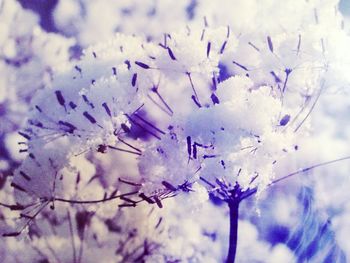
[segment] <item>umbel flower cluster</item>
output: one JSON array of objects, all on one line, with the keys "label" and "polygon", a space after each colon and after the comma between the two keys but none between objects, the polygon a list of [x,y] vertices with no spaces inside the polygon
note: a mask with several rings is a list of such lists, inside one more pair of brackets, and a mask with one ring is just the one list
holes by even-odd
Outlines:
[{"label": "umbel flower cluster", "polygon": [[[317,166],[303,168],[292,174],[277,174],[283,165],[302,149],[312,127],[310,121],[312,113],[320,97],[333,88],[342,88],[350,84],[348,70],[350,59],[346,51],[350,38],[343,29],[341,16],[336,8],[337,1],[284,1],[283,7],[278,1],[245,1],[224,1],[247,13],[247,17],[226,15],[224,9],[211,7],[212,2],[204,1],[182,1],[176,8],[168,1],[154,3],[153,12],[141,12],[136,4],[125,8],[116,7],[125,15],[140,16],[141,21],[162,21],[171,6],[183,19],[177,28],[168,27],[174,32],[160,32],[153,27],[148,31],[140,24],[135,35],[103,32],[110,39],[85,48],[80,60],[69,60],[69,49],[74,42],[58,35],[45,33],[34,27],[35,23],[12,35],[11,27],[3,28],[8,34],[5,40],[0,39],[1,53],[0,66],[13,73],[11,79],[4,73],[4,92],[0,91],[0,103],[6,111],[0,113],[15,126],[2,132],[17,131],[20,137],[18,144],[24,160],[3,185],[0,205],[8,212],[2,213],[0,231],[5,239],[0,241],[0,253],[7,262],[24,261],[13,252],[20,246],[25,252],[25,262],[97,262],[103,256],[103,262],[235,262],[238,232],[252,233],[252,239],[238,244],[238,262],[252,262],[275,255],[269,262],[291,262],[295,259],[289,247],[281,244],[270,247],[256,237],[255,228],[248,220],[238,223],[240,202],[255,194],[257,201],[270,186],[292,175],[308,171]],[[77,35],[78,45],[94,42],[93,35],[88,37],[83,18],[56,17],[65,34]],[[5,18],[7,25],[23,17],[17,14],[24,11],[12,1],[5,1],[0,10],[18,8],[13,17]],[[259,248],[260,255],[247,255],[250,243]],[[301,11],[293,19],[284,17],[283,10]],[[127,21],[120,19],[114,23],[128,33]],[[55,14],[61,14],[65,4],[61,1]],[[15,242],[25,232],[30,239]],[[92,0],[81,4],[89,11]],[[74,29],[69,26],[70,21],[79,21]],[[251,24],[255,17],[261,28]],[[19,130],[25,112],[26,120]],[[90,26],[89,14],[84,18]],[[198,222],[192,220],[199,215]],[[226,221],[230,221],[229,230]]]},{"label": "umbel flower cluster", "polygon": [[[23,125],[30,106],[31,99],[37,90],[41,89],[49,85],[54,71],[65,67],[69,61],[69,49],[74,43],[74,39],[68,39],[58,34],[44,32],[38,25],[38,17],[33,13],[29,11],[23,10],[17,2],[5,0],[0,3],[0,98],[0,128],[1,154],[6,158],[1,158],[0,171],[6,174],[11,173],[23,156],[19,156],[18,149],[13,142],[18,140],[16,133]],[[8,147],[3,147],[3,140]]]},{"label": "umbel flower cluster", "polygon": [[[52,188],[57,173],[68,166],[70,159],[86,151],[105,153],[115,150],[137,155],[140,178],[132,179],[141,184],[144,192],[159,198],[158,194],[183,185],[183,190],[200,180],[221,183],[219,187],[226,185],[228,191],[239,185],[242,190],[259,186],[265,187],[273,177],[273,165],[284,153],[295,149],[293,132],[303,119],[295,119],[297,111],[283,106],[281,99],[286,91],[277,86],[257,85],[246,75],[237,75],[220,82],[218,65],[221,57],[232,48],[232,53],[237,40],[231,40],[229,28],[215,31],[207,29],[189,34],[166,35],[165,42],[158,45],[143,42],[135,37],[116,36],[110,43],[88,49],[83,59],[73,70],[56,77],[51,88],[43,90],[33,101],[34,110],[28,120],[28,126],[20,133],[27,141],[28,156],[15,174],[13,185],[29,191],[37,197],[51,199],[53,195]],[[43,185],[34,191],[30,185],[37,186],[36,178],[42,174],[47,179],[39,178]],[[141,135],[131,139],[134,128],[139,128]],[[181,100],[181,108],[175,104]],[[192,51],[191,46],[197,47]]]}]

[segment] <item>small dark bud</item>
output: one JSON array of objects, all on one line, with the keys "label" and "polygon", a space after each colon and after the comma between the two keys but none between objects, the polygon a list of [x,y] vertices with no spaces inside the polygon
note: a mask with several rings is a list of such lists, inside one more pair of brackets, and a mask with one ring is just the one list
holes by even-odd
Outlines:
[{"label": "small dark bud", "polygon": [[289,116],[288,114],[284,116],[280,121],[280,126],[284,126],[287,125],[290,120],[290,114]]}]

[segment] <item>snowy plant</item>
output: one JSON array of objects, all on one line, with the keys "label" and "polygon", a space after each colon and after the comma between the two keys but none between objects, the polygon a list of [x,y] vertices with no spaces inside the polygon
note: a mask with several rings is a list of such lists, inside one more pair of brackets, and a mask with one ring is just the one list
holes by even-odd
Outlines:
[{"label": "snowy plant", "polygon": [[10,0],[5,0],[0,3],[0,71],[1,76],[0,91],[0,114],[1,118],[0,127],[1,154],[0,158],[1,164],[0,171],[6,173],[10,173],[16,165],[22,158],[18,153],[19,148],[17,144],[19,138],[16,133],[24,123],[31,99],[36,91],[50,85],[54,70],[64,67],[69,61],[69,47],[75,42],[59,35],[46,33],[39,27],[37,16],[32,12],[22,9],[20,5],[16,1]]},{"label": "snowy plant", "polygon": [[[77,1],[66,0],[59,1],[53,13],[54,22],[58,30],[64,34],[70,36],[76,36],[79,44],[84,47],[103,41],[107,41],[116,32],[120,32],[128,34],[135,34],[150,39],[156,39],[165,33],[174,31],[184,27],[194,16],[193,11],[198,1],[188,0],[181,0],[177,1],[165,0],[146,0],[142,1],[134,0],[130,1],[126,0],[110,1],[103,0],[93,1],[89,0],[85,1]],[[99,15],[103,12],[103,16]]]},{"label": "snowy plant", "polygon": [[[29,261],[50,260],[69,262],[97,261],[101,250],[110,262],[199,262],[236,261],[237,233],[247,231],[260,254],[276,254],[276,260],[293,261],[293,256],[287,247],[281,245],[270,247],[255,235],[255,225],[239,219],[239,209],[242,201],[254,195],[258,201],[269,187],[285,179],[329,163],[308,166],[297,164],[299,169],[290,174],[280,174],[281,166],[296,160],[300,150],[308,146],[308,136],[312,129],[311,115],[320,97],[333,88],[342,88],[350,84],[346,70],[350,61],[345,51],[350,39],[342,28],[342,18],[336,8],[337,1],[284,1],[283,5],[277,1],[252,1],[226,1],[236,15],[228,15],[230,11],[207,1],[182,1],[178,3],[151,1],[141,5],[132,0],[109,4],[104,1],[77,3],[70,1],[60,1],[55,12],[55,20],[67,35],[76,35],[81,46],[96,42],[94,37],[103,41],[85,49],[80,60],[51,73],[52,68],[68,62],[68,45],[56,49],[62,51],[62,60],[52,60],[52,49],[45,51],[45,41],[39,39],[37,45],[29,46],[41,65],[50,72],[47,84],[40,78],[33,90],[40,89],[25,107],[30,107],[26,123],[18,133],[21,137],[19,144],[25,159],[4,186],[1,205],[13,212],[2,220],[1,233],[6,237],[18,236],[26,230],[33,243],[28,251]],[[203,209],[207,216],[214,212],[213,200],[227,205],[217,208],[218,226],[213,226],[203,218],[197,225],[186,216],[194,210]],[[237,257],[241,262],[259,260],[239,253],[251,253],[247,242],[242,242]],[[227,215],[231,220],[225,234],[220,226]],[[300,15],[291,17],[284,15],[285,10],[297,10]],[[106,24],[99,20],[101,8],[106,11]],[[22,65],[13,68],[15,74],[22,74]],[[72,254],[66,254],[68,241],[72,243]],[[220,245],[223,239],[229,239],[229,247]],[[19,216],[15,224],[11,219],[17,211]],[[137,22],[134,28],[125,17]],[[171,18],[178,15],[177,23],[172,24]],[[0,241],[10,248],[12,241]],[[158,29],[159,20],[164,22],[163,28]],[[41,32],[49,40],[52,36]],[[27,73],[34,78],[38,75],[34,73]],[[118,33],[112,36],[115,31],[133,34]]]}]

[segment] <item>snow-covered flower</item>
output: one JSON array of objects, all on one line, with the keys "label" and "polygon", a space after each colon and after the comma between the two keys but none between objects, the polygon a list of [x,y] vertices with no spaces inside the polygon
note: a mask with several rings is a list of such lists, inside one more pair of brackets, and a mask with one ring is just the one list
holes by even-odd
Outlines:
[{"label": "snow-covered flower", "polygon": [[[60,1],[54,14],[58,29],[66,35],[75,36],[80,47],[95,44],[85,49],[80,60],[69,63],[68,50],[72,43],[64,38],[42,32],[33,25],[24,28],[23,38],[9,34],[2,49],[6,68],[15,74],[14,101],[5,88],[3,99],[9,105],[23,103],[23,112],[29,111],[26,122],[20,131],[19,150],[26,158],[3,187],[7,193],[0,205],[19,214],[18,225],[5,218],[0,232],[5,236],[17,236],[27,229],[33,241],[28,252],[29,261],[54,259],[59,262],[96,262],[103,254],[107,262],[214,262],[225,259],[227,247],[221,245],[222,240],[230,238],[228,262],[234,261],[238,235],[247,235],[246,241],[239,241],[237,258],[244,262],[256,260],[251,249],[266,257],[272,254],[270,262],[293,261],[289,246],[270,244],[257,235],[257,226],[239,217],[239,203],[252,195],[262,197],[263,190],[280,181],[279,171],[295,163],[297,154],[303,157],[308,145],[307,135],[311,132],[311,114],[322,95],[336,88],[343,88],[350,83],[347,71],[350,61],[346,51],[350,38],[342,28],[342,19],[333,0],[296,1],[225,1],[227,9],[208,1],[184,1],[177,3],[166,1],[147,1],[141,5],[136,1],[88,1],[82,2]],[[35,84],[24,101],[18,98],[19,90],[27,91],[19,81],[26,74],[31,77],[23,79]],[[197,224],[189,214],[203,211]],[[230,217],[230,227],[221,228],[224,217]],[[287,10],[298,10],[298,16],[284,15]],[[279,222],[287,222],[290,214],[286,213]],[[312,165],[293,174],[312,170]],[[214,206],[211,202],[224,203],[229,206]],[[15,16],[5,21],[6,26],[10,25]],[[216,210],[217,216],[213,222],[209,220]],[[68,239],[73,249],[68,255]],[[250,254],[245,260],[242,253]],[[11,240],[5,246],[12,247]]]}]

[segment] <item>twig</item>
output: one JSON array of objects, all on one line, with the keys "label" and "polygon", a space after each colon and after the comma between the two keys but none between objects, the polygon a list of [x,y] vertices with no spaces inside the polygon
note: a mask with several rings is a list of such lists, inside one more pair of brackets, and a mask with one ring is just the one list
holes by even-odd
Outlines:
[{"label": "twig", "polygon": [[60,198],[55,197],[55,201],[62,202],[70,203],[75,204],[92,204],[105,202],[109,201],[126,196],[133,195],[139,193],[138,191],[134,191],[134,192],[127,193],[119,195],[108,197],[110,198],[106,198],[97,200],[75,200]]},{"label": "twig", "polygon": [[[313,165],[302,169],[291,173],[287,175],[277,179],[268,184],[268,187],[272,186],[291,177],[295,175],[301,174],[308,171],[312,170],[316,168],[325,166],[331,164],[336,163],[341,161],[350,160],[350,156],[346,156],[346,157],[341,158]],[[257,192],[257,187],[254,188],[250,190],[248,190],[242,195],[241,200],[245,199],[253,195]]]}]

